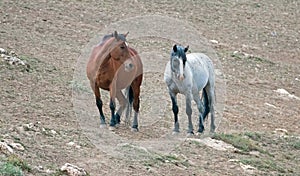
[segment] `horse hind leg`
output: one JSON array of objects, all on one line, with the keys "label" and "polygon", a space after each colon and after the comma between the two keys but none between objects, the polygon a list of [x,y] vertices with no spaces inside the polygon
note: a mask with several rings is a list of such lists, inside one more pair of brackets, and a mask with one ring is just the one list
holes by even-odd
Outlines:
[{"label": "horse hind leg", "polygon": [[170,91],[169,94],[171,98],[172,104],[172,109],[174,116],[174,125],[173,134],[179,133],[179,127],[178,116],[179,108],[178,110],[177,99],[176,94]]},{"label": "horse hind leg", "polygon": [[140,83],[142,82],[137,80],[133,82],[131,86],[133,91],[133,102],[134,116],[132,126],[132,131],[137,132],[138,130],[138,117],[140,105],[140,97],[139,99],[140,93]]},{"label": "horse hind leg", "polygon": [[128,103],[127,102],[126,112],[125,125],[130,126],[130,120],[132,109],[132,105],[134,97],[133,96],[133,90],[131,86],[129,86],[126,90],[126,99]]},{"label": "horse hind leg", "polygon": [[124,95],[121,90],[117,92],[116,96],[120,104],[120,106],[118,110],[115,115],[116,123],[117,125],[120,124],[120,120],[121,122],[120,118],[125,108],[128,103],[128,102],[124,96]]}]

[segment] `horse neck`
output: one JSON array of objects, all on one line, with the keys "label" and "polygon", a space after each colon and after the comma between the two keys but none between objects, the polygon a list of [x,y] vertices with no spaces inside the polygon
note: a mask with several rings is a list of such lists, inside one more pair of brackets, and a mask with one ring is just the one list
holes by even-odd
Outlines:
[{"label": "horse neck", "polygon": [[107,63],[107,61],[108,63],[111,57],[110,54],[111,50],[111,46],[110,46],[114,39],[115,38],[110,38],[100,45],[96,46],[100,48],[100,49],[97,54],[96,59],[96,65],[98,66],[102,66],[102,65]]}]

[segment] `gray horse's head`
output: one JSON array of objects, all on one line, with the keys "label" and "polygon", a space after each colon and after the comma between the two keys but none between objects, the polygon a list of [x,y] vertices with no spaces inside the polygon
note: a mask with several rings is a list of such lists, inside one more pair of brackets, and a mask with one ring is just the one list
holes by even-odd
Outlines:
[{"label": "gray horse's head", "polygon": [[185,47],[178,45],[175,44],[172,49],[171,56],[171,67],[172,71],[179,80],[183,80],[184,78],[184,70],[185,64],[187,60],[186,53],[188,50],[189,46]]}]

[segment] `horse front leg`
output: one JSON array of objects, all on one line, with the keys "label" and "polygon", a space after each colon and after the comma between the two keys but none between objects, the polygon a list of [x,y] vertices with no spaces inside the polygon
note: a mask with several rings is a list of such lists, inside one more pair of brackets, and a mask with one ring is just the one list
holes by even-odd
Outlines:
[{"label": "horse front leg", "polygon": [[99,87],[95,84],[92,85],[92,82],[91,85],[92,87],[95,95],[97,108],[98,108],[100,116],[100,128],[106,127],[105,117],[102,109],[103,105],[103,103],[101,99],[101,95],[100,92]]},{"label": "horse front leg", "polygon": [[[194,92],[193,95],[195,103],[196,101],[198,112],[199,110],[199,127],[198,132],[201,133],[204,131],[204,118],[203,114],[205,113],[205,110],[203,110],[203,105],[201,99],[199,95],[199,92]],[[205,97],[204,98],[205,100]]]},{"label": "horse front leg", "polygon": [[192,97],[191,93],[188,93],[186,96],[186,113],[188,117],[188,134],[194,134],[193,130],[192,117],[192,110],[191,103]]},{"label": "horse front leg", "polygon": [[173,134],[175,134],[179,132],[179,127],[178,116],[179,108],[178,110],[177,99],[177,94],[171,91],[169,91],[169,94],[171,98],[172,104],[172,109],[174,116],[174,125]]}]

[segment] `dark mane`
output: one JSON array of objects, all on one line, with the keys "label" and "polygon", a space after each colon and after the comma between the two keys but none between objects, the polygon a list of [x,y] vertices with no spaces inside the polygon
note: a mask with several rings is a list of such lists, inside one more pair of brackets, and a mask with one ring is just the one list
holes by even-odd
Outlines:
[{"label": "dark mane", "polygon": [[[108,34],[106,35],[102,38],[102,39],[100,43],[100,45],[104,43],[109,39],[113,37],[113,34]],[[118,36],[122,41],[126,42],[126,38],[125,38],[124,34],[118,34]]]}]

